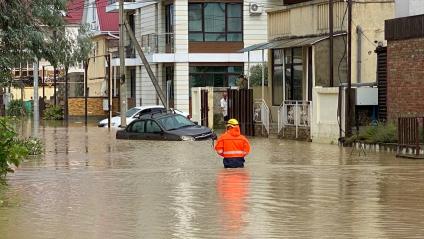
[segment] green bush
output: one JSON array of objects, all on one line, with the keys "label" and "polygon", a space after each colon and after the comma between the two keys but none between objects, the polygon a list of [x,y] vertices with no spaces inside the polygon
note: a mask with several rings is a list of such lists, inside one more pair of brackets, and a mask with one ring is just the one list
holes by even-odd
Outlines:
[{"label": "green bush", "polygon": [[354,135],[346,139],[346,143],[351,144],[349,143],[358,142],[362,142],[370,144],[383,143],[396,143],[397,141],[397,130],[396,125],[395,125],[391,123],[387,124],[380,124],[376,126],[369,126],[362,129],[361,129],[357,135]]},{"label": "green bush", "polygon": [[63,109],[60,106],[56,105],[52,105],[45,109],[44,113],[44,117],[42,117],[46,120],[62,120],[64,117],[63,113]]},{"label": "green bush", "polygon": [[23,145],[21,140],[17,136],[16,132],[13,129],[9,122],[4,118],[0,118],[0,178],[2,178],[9,172],[13,172],[13,169],[10,168],[10,165],[19,166],[20,162],[29,154],[28,148]]},{"label": "green bush", "polygon": [[9,103],[8,107],[7,112],[6,112],[8,116],[10,116],[21,117],[26,115],[25,107],[24,106],[24,102],[21,100],[11,100]]},{"label": "green bush", "polygon": [[21,162],[25,158],[30,155],[38,155],[42,154],[43,150],[43,143],[38,139],[34,138],[20,139],[14,129],[9,119],[0,117],[0,179],[4,179],[5,175],[9,172],[13,172],[12,166],[18,167]]},{"label": "green bush", "polygon": [[35,155],[39,155],[43,153],[43,144],[40,139],[31,137],[29,138],[20,140],[20,143],[27,149],[28,153],[28,154],[33,156]]}]

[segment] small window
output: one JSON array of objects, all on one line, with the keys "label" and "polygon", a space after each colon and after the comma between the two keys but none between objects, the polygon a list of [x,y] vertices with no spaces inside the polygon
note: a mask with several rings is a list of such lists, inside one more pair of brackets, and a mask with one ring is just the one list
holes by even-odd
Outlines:
[{"label": "small window", "polygon": [[145,131],[145,122],[144,120],[142,121],[137,121],[133,123],[131,127],[130,132],[137,133],[144,133]]},{"label": "small window", "polygon": [[148,120],[145,127],[146,133],[158,133],[162,132],[161,128],[159,126],[156,122],[152,120]]}]

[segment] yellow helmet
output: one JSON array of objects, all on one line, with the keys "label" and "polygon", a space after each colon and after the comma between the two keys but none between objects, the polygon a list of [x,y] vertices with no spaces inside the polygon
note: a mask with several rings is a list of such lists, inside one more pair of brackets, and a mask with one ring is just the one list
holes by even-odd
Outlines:
[{"label": "yellow helmet", "polygon": [[234,118],[227,121],[227,127],[239,125],[239,122],[235,119]]}]

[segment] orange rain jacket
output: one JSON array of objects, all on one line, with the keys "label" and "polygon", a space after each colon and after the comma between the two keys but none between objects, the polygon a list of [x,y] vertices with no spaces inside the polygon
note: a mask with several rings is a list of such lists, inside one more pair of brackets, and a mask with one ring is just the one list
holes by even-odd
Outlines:
[{"label": "orange rain jacket", "polygon": [[242,135],[241,135],[239,126],[236,126],[229,129],[222,135],[218,138],[215,149],[219,155],[225,158],[242,158],[246,156],[250,151],[250,145],[247,139]]}]

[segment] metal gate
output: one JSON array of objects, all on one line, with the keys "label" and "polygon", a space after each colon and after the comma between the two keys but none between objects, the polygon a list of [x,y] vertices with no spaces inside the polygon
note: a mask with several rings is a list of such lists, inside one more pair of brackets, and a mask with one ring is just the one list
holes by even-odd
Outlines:
[{"label": "metal gate", "polygon": [[375,52],[377,53],[377,72],[378,94],[378,107],[379,105],[378,114],[378,120],[381,121],[386,121],[387,119],[387,47],[378,47]]},{"label": "metal gate", "polygon": [[412,150],[415,155],[415,157],[419,157],[422,146],[422,138],[419,131],[423,132],[424,126],[424,117],[399,117],[398,120],[398,133],[397,156],[408,156],[408,151]]},{"label": "metal gate", "polygon": [[201,125],[204,126],[208,127],[208,114],[209,110],[208,101],[208,90],[201,90]]},{"label": "metal gate", "polygon": [[245,135],[250,136],[254,136],[253,107],[253,89],[246,89],[236,90],[228,89],[228,112],[229,118],[234,118],[238,120],[240,125],[241,132]]}]

